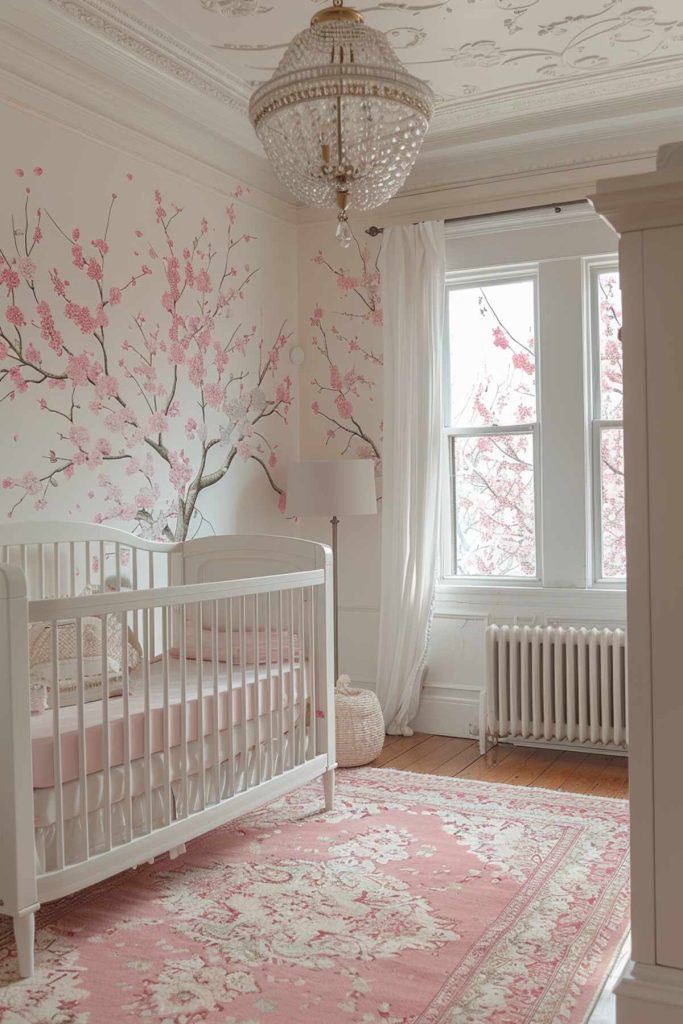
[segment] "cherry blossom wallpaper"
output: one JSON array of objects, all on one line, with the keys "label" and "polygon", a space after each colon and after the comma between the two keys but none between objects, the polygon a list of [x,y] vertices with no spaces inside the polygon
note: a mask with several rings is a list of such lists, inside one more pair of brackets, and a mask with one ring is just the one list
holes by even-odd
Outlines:
[{"label": "cherry blossom wallpaper", "polygon": [[347,249],[340,248],[329,225],[307,230],[302,237],[300,271],[305,285],[301,335],[308,341],[309,355],[305,377],[307,392],[304,433],[310,454],[327,452],[326,457],[348,456],[374,459],[380,476],[382,437],[381,383],[383,336],[383,312],[381,303],[379,262],[381,235],[371,239],[360,224],[355,224],[353,245]]},{"label": "cherry blossom wallpaper", "polygon": [[26,117],[15,135],[23,144],[6,148],[0,160],[0,424],[4,441],[1,472],[0,515],[4,518],[72,518],[112,523],[152,537],[183,539],[203,531],[231,529],[254,497],[279,521],[283,520],[285,468],[291,445],[297,448],[296,386],[287,352],[296,329],[296,272],[281,255],[296,247],[296,230],[250,205],[248,186],[236,183],[223,194],[206,189],[146,163],[112,155],[102,147],[67,135],[50,138]]}]

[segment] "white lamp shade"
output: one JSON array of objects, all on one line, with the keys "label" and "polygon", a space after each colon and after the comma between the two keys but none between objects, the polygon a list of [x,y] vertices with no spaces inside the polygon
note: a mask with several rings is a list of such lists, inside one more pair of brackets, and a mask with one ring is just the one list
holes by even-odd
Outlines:
[{"label": "white lamp shade", "polygon": [[288,472],[287,497],[287,512],[296,516],[336,516],[377,514],[374,462],[369,459],[338,459],[334,460],[313,460],[291,463]]}]

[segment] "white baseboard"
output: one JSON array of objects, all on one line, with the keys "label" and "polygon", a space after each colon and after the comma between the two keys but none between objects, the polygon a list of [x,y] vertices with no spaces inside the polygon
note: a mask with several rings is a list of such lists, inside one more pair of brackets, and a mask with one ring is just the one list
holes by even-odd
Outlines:
[{"label": "white baseboard", "polygon": [[683,1020],[683,971],[672,968],[642,964],[632,961],[628,961],[615,988],[617,1011],[617,1024],[680,1024]]},{"label": "white baseboard", "polygon": [[456,737],[477,738],[479,734],[480,710],[480,690],[430,682],[422,691],[418,714],[412,727],[417,731]]}]

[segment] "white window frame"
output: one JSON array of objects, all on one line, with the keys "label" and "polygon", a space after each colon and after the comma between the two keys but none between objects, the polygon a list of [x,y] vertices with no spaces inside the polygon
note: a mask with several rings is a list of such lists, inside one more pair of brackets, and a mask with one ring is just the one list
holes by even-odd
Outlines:
[{"label": "white window frame", "polygon": [[[462,587],[497,587],[506,586],[540,588],[543,584],[543,536],[541,432],[541,361],[539,287],[539,263],[520,263],[511,265],[474,270],[450,272],[446,275],[446,291],[443,372],[443,405],[444,417],[442,469],[444,482],[442,512],[442,579],[445,583]],[[532,280],[534,292],[534,311],[536,415],[534,423],[526,424],[458,428],[451,425],[450,363],[450,292],[458,289],[509,283]],[[457,563],[455,518],[456,510],[455,475],[453,471],[453,438],[497,435],[526,434],[532,437],[534,473],[534,495],[536,572],[535,576],[473,576],[456,574]]]},{"label": "white window frame", "polygon": [[584,267],[586,306],[586,338],[588,351],[586,360],[589,376],[586,389],[587,423],[590,475],[587,486],[590,497],[590,514],[588,520],[590,526],[589,549],[592,553],[591,565],[592,577],[589,585],[612,589],[624,589],[627,577],[607,577],[603,575],[602,486],[601,457],[601,442],[603,431],[610,429],[624,429],[624,419],[601,419],[600,333],[599,316],[599,303],[595,301],[598,291],[598,279],[600,275],[609,272],[619,273],[618,257],[585,258]]}]

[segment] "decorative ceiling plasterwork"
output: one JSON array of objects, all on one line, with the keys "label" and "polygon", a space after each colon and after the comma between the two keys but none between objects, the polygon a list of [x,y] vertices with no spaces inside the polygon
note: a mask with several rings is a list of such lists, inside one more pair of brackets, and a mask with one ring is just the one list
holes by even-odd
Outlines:
[{"label": "decorative ceiling plasterwork", "polygon": [[[512,115],[585,106],[629,95],[683,85],[683,14],[679,0],[655,0],[641,5],[632,0],[574,0],[570,15],[565,0],[386,0],[379,2],[357,0],[356,5],[373,25],[385,31],[410,71],[430,82],[440,100],[428,147],[435,143],[434,136],[470,123],[495,122]],[[271,75],[292,35],[307,24],[311,14],[330,0],[107,0],[45,0],[118,46],[160,70],[244,112],[249,92]]]}]

